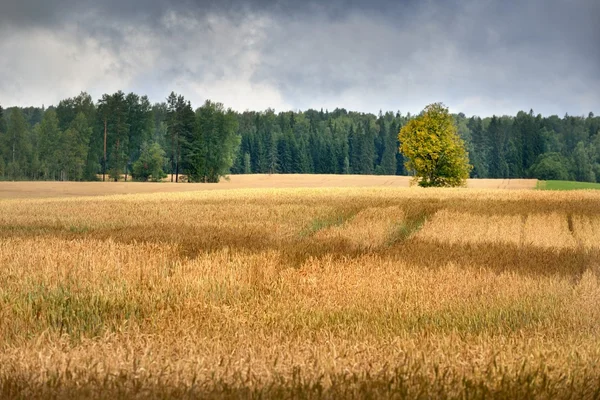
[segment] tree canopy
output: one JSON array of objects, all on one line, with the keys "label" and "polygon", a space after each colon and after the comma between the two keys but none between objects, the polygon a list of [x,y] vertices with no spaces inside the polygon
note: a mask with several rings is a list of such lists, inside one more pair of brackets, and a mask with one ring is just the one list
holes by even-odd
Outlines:
[{"label": "tree canopy", "polygon": [[166,175],[163,170],[166,160],[165,153],[161,146],[157,143],[147,144],[149,143],[142,143],[141,148],[140,157],[133,163],[132,177],[137,180],[143,181],[147,181],[150,179],[153,181],[159,181],[165,177]]},{"label": "tree canopy", "polygon": [[399,132],[400,150],[406,159],[405,165],[408,170],[415,172],[415,181],[422,187],[436,186],[462,186],[466,184],[466,180],[472,167],[469,163],[468,155],[463,140],[459,137],[454,121],[447,108],[440,103],[435,103],[426,107],[422,114],[411,120]]},{"label": "tree canopy", "polygon": [[218,182],[220,177],[228,174],[234,160],[234,156],[240,143],[240,137],[236,134],[237,126],[237,120],[232,110],[224,110],[223,104],[206,101],[204,105],[196,111],[196,129],[187,143],[187,165],[189,165],[189,180],[197,182]]},{"label": "tree canopy", "polygon": [[[270,173],[365,174],[406,175],[412,173],[404,166],[409,157],[401,152],[398,132],[406,125],[418,126],[421,115],[389,111],[376,114],[356,112],[340,108],[334,110],[274,111],[274,110],[234,112],[212,101],[195,109],[183,96],[173,93],[161,102],[152,104],[146,96],[120,92],[105,94],[95,102],[87,92],[61,101],[55,107],[0,107],[0,179],[21,180],[95,180],[104,176],[119,180],[129,179],[144,151],[160,147],[166,154],[160,169],[175,181],[184,176],[193,181],[214,181],[227,174]],[[542,116],[530,110],[518,112],[515,116],[497,115],[483,118],[459,114],[449,114],[473,167],[470,178],[535,178],[558,177],[569,180],[600,181],[600,117],[590,113],[585,116]]]}]

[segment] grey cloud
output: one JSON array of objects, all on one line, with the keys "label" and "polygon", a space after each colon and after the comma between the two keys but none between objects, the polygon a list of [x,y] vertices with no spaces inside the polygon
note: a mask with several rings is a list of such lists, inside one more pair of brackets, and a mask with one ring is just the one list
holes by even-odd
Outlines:
[{"label": "grey cloud", "polygon": [[[0,84],[0,94],[14,103],[40,98],[44,102],[53,101],[71,88],[105,90],[121,84],[123,89],[149,93],[155,101],[154,94],[178,90],[198,102],[208,95],[238,108],[262,108],[271,100],[275,108],[342,107],[374,112],[380,108],[416,112],[430,101],[443,101],[456,111],[484,114],[513,113],[522,108],[547,113],[586,113],[591,110],[600,111],[600,28],[596,21],[600,15],[600,3],[595,0],[526,0],[518,3],[486,0],[419,1],[365,0],[304,1],[278,0],[237,1],[233,0],[110,0],[102,2],[89,0],[4,0],[0,14],[0,51],[13,61],[0,61],[0,72],[11,82]],[[43,81],[55,81],[52,94],[44,95]],[[24,73],[39,74],[34,81],[42,88],[34,88]],[[31,67],[31,61],[50,64],[50,70]],[[90,71],[74,72],[73,63]],[[51,40],[44,46],[38,38],[45,36]]]},{"label": "grey cloud", "polygon": [[[270,48],[286,50],[286,57],[281,57],[275,52],[267,56],[262,71],[256,74],[255,79],[273,81],[288,98],[300,98],[306,86],[312,91],[304,96],[315,98],[315,91],[327,97],[334,93],[352,92],[357,96],[364,92],[365,103],[384,107],[394,101],[402,108],[412,108],[411,103],[422,101],[426,98],[441,98],[448,103],[458,105],[465,103],[461,97],[487,99],[513,104],[500,112],[532,107],[546,113],[574,110],[585,112],[584,106],[599,107],[600,67],[599,47],[593,47],[598,28],[591,20],[597,15],[598,3],[591,1],[577,3],[530,1],[515,5],[497,2],[462,1],[450,4],[428,2],[392,20],[386,13],[370,17],[357,14],[345,24],[330,24],[321,20],[306,21],[282,29],[271,38]],[[593,102],[578,103],[578,93],[593,97]],[[372,87],[382,90],[371,98],[367,94]],[[489,106],[487,112],[494,112]]]}]

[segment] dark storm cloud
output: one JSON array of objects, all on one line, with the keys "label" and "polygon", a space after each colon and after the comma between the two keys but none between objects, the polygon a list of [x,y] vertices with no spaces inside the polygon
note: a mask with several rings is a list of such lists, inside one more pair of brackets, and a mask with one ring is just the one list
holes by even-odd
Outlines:
[{"label": "dark storm cloud", "polygon": [[547,114],[600,112],[600,33],[599,29],[600,3],[596,0],[553,1],[529,0],[520,2],[477,0],[432,1],[350,0],[318,1],[256,0],[252,1],[216,0],[111,0],[102,2],[89,0],[2,0],[0,32],[5,39],[0,46],[5,58],[0,61],[0,73],[10,79],[0,82],[1,102],[49,102],[68,95],[74,90],[107,91],[117,88],[148,93],[158,101],[171,90],[179,90],[197,103],[208,96],[236,108],[267,108],[343,107],[369,111],[382,108],[415,112],[431,101],[443,101],[455,111],[480,114],[509,113],[528,108]]},{"label": "dark storm cloud", "polygon": [[[337,93],[363,85],[365,90],[381,85],[382,106],[389,104],[395,96],[401,103],[403,98],[427,101],[442,97],[447,103],[457,104],[493,100],[499,108],[496,112],[510,111],[510,103],[524,108],[533,107],[548,112],[574,110],[583,111],[585,107],[598,107],[600,46],[595,46],[599,26],[593,21],[599,15],[597,2],[523,2],[519,5],[506,5],[511,2],[464,1],[459,3],[439,3],[425,2],[403,14],[401,5],[395,9],[393,22],[385,12],[367,19],[358,13],[346,25],[319,20],[311,24],[305,21],[287,26],[271,37],[270,48],[287,48],[286,57],[272,56],[259,78],[273,81],[292,97],[301,96],[304,87],[319,88],[325,93]],[[569,97],[577,96],[578,90],[582,96],[596,96],[588,101],[567,103]]]},{"label": "dark storm cloud", "polygon": [[333,16],[345,13],[348,10],[361,10],[378,9],[383,10],[395,4],[410,5],[419,3],[414,0],[399,2],[387,0],[375,0],[368,2],[361,0],[340,0],[329,2],[324,2],[316,0],[303,1],[285,0],[252,0],[248,1],[232,0],[133,0],[129,1],[115,0],[49,0],[45,1],[35,0],[22,0],[18,1],[6,0],[2,6],[3,12],[0,16],[0,21],[6,21],[36,23],[51,23],[59,21],[73,12],[92,10],[98,11],[116,17],[137,15],[158,16],[169,10],[175,10],[188,12],[203,11],[217,11],[236,12],[240,10],[269,11],[284,13],[309,11],[315,7],[325,10]]}]

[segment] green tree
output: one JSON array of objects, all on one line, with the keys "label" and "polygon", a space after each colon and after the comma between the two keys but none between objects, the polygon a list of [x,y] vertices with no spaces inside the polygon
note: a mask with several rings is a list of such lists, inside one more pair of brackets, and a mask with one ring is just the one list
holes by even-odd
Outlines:
[{"label": "green tree", "polygon": [[194,140],[195,115],[190,102],[185,100],[185,98],[172,92],[167,99],[167,145],[170,166],[171,178],[173,182],[173,173],[175,176],[175,181],[178,182],[179,178],[180,169],[190,169],[190,165],[185,165],[181,168],[183,163],[190,159],[191,154],[183,154],[191,148],[190,142]]},{"label": "green tree", "polygon": [[0,106],[0,134],[5,133],[6,131],[6,124],[4,118],[4,110],[2,106]]},{"label": "green tree", "polygon": [[132,175],[135,180],[146,181],[150,179],[157,182],[167,176],[164,172],[163,167],[167,160],[165,156],[165,152],[158,143],[147,144],[149,143],[143,143],[141,147],[140,157],[133,164]]},{"label": "green tree", "polygon": [[569,180],[568,164],[568,160],[559,153],[554,152],[550,153],[541,154],[530,169],[529,174],[531,177],[543,180]]},{"label": "green tree", "polygon": [[471,117],[467,124],[468,127],[471,132],[472,150],[469,154],[470,159],[473,165],[472,175],[473,177],[482,178],[487,177],[489,173],[488,171],[489,153],[488,138],[485,134],[481,118],[477,117]]},{"label": "green tree", "polygon": [[0,108],[0,177],[5,175],[6,164],[5,159],[6,150],[4,146],[6,141],[5,137],[6,133],[6,125],[4,117],[4,111],[1,105]]},{"label": "green tree", "polygon": [[125,169],[128,158],[129,140],[128,106],[125,95],[121,90],[111,95],[105,94],[99,102],[98,107],[98,111],[102,121],[104,132],[104,143],[103,174],[108,170],[110,176],[114,181],[118,180]]},{"label": "green tree", "polygon": [[422,114],[409,122],[400,130],[399,139],[401,143],[400,150],[407,159],[406,168],[415,172],[415,179],[420,186],[461,186],[465,184],[472,166],[468,163],[468,156],[464,143],[458,134],[452,117],[445,106],[440,103],[435,103],[426,107]]},{"label": "green tree", "polygon": [[[189,101],[173,92],[165,102],[151,105],[146,97],[131,93],[126,96],[121,92],[104,96],[95,105],[89,94],[83,92],[77,96],[61,100],[55,108],[15,107],[5,110],[0,108],[0,175],[14,179],[44,179],[95,180],[99,171],[108,172],[117,179],[125,172],[126,179],[134,161],[140,159],[142,143],[158,143],[170,158],[164,172],[171,170],[174,180],[178,180],[179,172],[186,173],[200,164],[191,164],[194,157],[199,160],[197,118]],[[405,169],[405,163],[410,160],[399,151],[398,130],[416,117],[406,114],[387,112],[376,115],[337,108],[333,112],[311,109],[301,112],[248,111],[241,113],[232,113],[238,124],[236,131],[242,142],[233,155],[234,162],[229,173],[300,173],[415,174]],[[473,167],[472,177],[513,178],[528,177],[534,174],[548,176],[553,167],[561,177],[564,170],[556,166],[557,154],[543,158],[545,154],[556,153],[567,159],[568,179],[600,180],[600,117],[590,113],[586,116],[543,117],[530,111],[510,116],[467,119],[462,113],[452,114],[458,135],[463,141]],[[213,151],[220,152],[221,144],[205,138],[202,143],[213,150],[202,158],[212,163]],[[81,173],[81,157],[86,154],[85,164]],[[106,153],[103,148],[106,136]],[[78,118],[82,113],[86,120]]]},{"label": "green tree", "polygon": [[279,169],[280,164],[278,156],[278,149],[277,145],[278,141],[278,136],[272,131],[270,131],[267,136],[267,143],[269,167],[269,173],[271,174],[276,173]]},{"label": "green tree", "polygon": [[77,97],[61,100],[56,108],[56,112],[59,122],[59,127],[61,131],[66,131],[78,115],[79,113],[83,113],[90,125],[94,119],[96,111],[96,108],[91,96],[85,92],[81,92]]},{"label": "green tree", "polygon": [[380,166],[379,164],[381,174],[386,175],[393,175],[396,173],[397,165],[396,155],[398,147],[397,144],[397,133],[399,130],[398,125],[394,122],[392,122],[387,130],[384,138],[383,147],[383,151]]},{"label": "green tree", "polygon": [[102,159],[101,163],[102,175],[102,181],[105,181],[106,176],[107,162],[107,148],[108,126],[108,119],[110,115],[110,97],[108,94],[104,94],[98,102],[98,113],[99,121],[101,125],[103,133],[102,148]]},{"label": "green tree", "polygon": [[246,152],[245,154],[244,152],[244,174],[251,174],[251,162],[250,153]]},{"label": "green tree", "polygon": [[111,123],[109,123],[109,141],[111,150],[109,154],[109,172],[112,179],[117,182],[126,168],[129,149],[129,135],[128,112],[128,106],[125,95],[121,90],[112,95],[111,108]]},{"label": "green tree", "polygon": [[361,160],[362,172],[364,174],[369,175],[374,173],[375,151],[375,140],[377,129],[375,120],[371,119],[366,119],[364,122],[364,138],[363,136],[364,143],[363,148],[363,152],[360,159]]},{"label": "green tree", "polygon": [[7,153],[5,157],[6,161],[6,170],[8,178],[13,180],[20,179],[26,176],[27,168],[27,162],[30,150],[30,144],[28,134],[28,126],[24,116],[20,109],[16,108],[11,110],[10,114],[8,127],[4,147]]},{"label": "green tree", "polygon": [[346,175],[351,173],[349,157],[347,156],[345,156],[344,161],[343,170],[343,174],[347,174]]},{"label": "green tree", "polygon": [[236,152],[240,142],[240,136],[236,133],[238,121],[232,109],[224,110],[222,103],[207,102],[196,111],[196,128],[193,134],[186,143],[186,162],[189,180],[196,182],[218,182],[222,176],[228,174],[233,163]]},{"label": "green tree", "polygon": [[349,128],[348,135],[349,157],[350,170],[352,174],[360,174],[360,156],[363,152],[363,142],[360,137],[353,124],[351,124]]},{"label": "green tree", "polygon": [[576,181],[589,182],[595,182],[596,179],[593,167],[593,163],[591,159],[590,155],[583,141],[577,143],[572,156],[573,164],[573,170],[575,177]]},{"label": "green tree", "polygon": [[309,148],[309,135],[310,129],[309,122],[304,115],[301,113],[295,115],[293,129],[296,140],[297,146],[295,150],[295,158],[294,163],[295,172],[300,173],[308,173],[312,172],[312,166],[313,164]]},{"label": "green tree", "polygon": [[[86,158],[83,170],[81,177],[73,177],[73,171],[69,172],[68,178],[78,180],[97,180],[97,174],[100,170],[101,162],[103,155],[104,118],[97,115],[97,109],[90,95],[85,92],[81,92],[77,97],[61,100],[56,108],[56,113],[58,118],[60,130],[64,133],[71,128],[74,122],[81,113],[85,116],[87,128],[91,130],[89,139],[85,150]],[[77,124],[81,126],[81,118]],[[76,175],[80,175],[77,171]]]},{"label": "green tree", "polygon": [[506,159],[507,136],[503,121],[499,117],[493,116],[490,122],[487,130],[487,134],[489,138],[490,145],[488,166],[489,164],[489,177],[494,178],[506,178],[508,175],[508,165]]},{"label": "green tree", "polygon": [[127,180],[127,167],[140,157],[142,145],[150,140],[152,134],[153,122],[151,105],[146,95],[141,97],[133,93],[129,93],[125,98],[128,110],[127,117],[129,129],[128,136],[128,150],[125,174],[125,180]]},{"label": "green tree", "polygon": [[64,152],[62,148],[63,144],[62,133],[59,128],[59,123],[57,114],[54,110],[50,109],[44,115],[39,127],[39,154],[41,161],[42,174],[44,179],[57,180],[62,180],[61,169],[62,156]]},{"label": "green tree", "polygon": [[83,112],[79,112],[66,131],[63,132],[61,147],[59,154],[61,158],[60,162],[65,179],[78,181],[84,178],[86,164],[88,157],[89,145],[92,132],[92,128],[88,126],[87,118]]}]

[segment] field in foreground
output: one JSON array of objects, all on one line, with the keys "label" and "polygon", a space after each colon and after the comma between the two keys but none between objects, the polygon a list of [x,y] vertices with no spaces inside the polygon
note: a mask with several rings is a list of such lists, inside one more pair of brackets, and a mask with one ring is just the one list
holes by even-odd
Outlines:
[{"label": "field in foreground", "polygon": [[600,190],[600,183],[579,182],[575,181],[562,181],[550,180],[548,181],[538,181],[537,188],[543,190],[574,190],[591,189]]},{"label": "field in foreground", "polygon": [[[294,174],[286,175],[280,174],[268,175],[254,174],[252,175],[234,175],[215,184],[197,184],[164,182],[160,183],[120,182],[0,182],[0,198],[39,198],[89,196],[146,193],[188,192],[204,190],[278,188],[315,188],[338,187],[385,187],[394,188],[409,187],[411,178],[406,176],[337,175]],[[467,187],[482,189],[486,188],[511,189],[534,189],[537,183],[536,179],[470,179]]]},{"label": "field in foreground", "polygon": [[349,188],[327,189],[232,190],[58,199],[2,200],[0,208],[0,398],[156,398],[163,397],[364,398],[600,398],[600,193],[582,192]]}]

